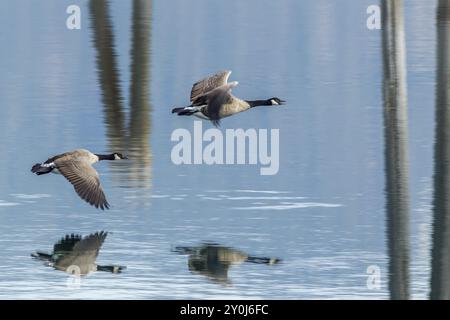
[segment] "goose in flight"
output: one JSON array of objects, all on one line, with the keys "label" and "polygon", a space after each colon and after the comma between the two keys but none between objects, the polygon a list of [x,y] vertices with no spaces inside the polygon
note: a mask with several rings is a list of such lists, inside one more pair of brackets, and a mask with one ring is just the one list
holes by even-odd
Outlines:
[{"label": "goose in flight", "polygon": [[194,115],[200,118],[212,121],[215,126],[219,125],[221,119],[249,109],[258,106],[267,106],[282,105],[285,101],[275,97],[264,100],[243,100],[236,97],[231,94],[232,88],[236,87],[238,83],[237,81],[228,82],[231,71],[226,70],[203,79],[195,83],[192,88],[190,97],[191,105],[184,107],[173,108],[172,113],[176,113],[181,116],[183,115],[187,116]]},{"label": "goose in flight", "polygon": [[53,252],[50,254],[38,251],[31,254],[33,258],[44,261],[57,270],[64,271],[71,274],[82,275],[86,275],[94,271],[103,271],[115,273],[119,273],[126,267],[113,265],[101,266],[96,264],[96,260],[99,253],[100,249],[104,242],[108,233],[103,231],[88,235],[84,238],[80,235],[74,235],[76,234],[67,235],[54,244]]},{"label": "goose in flight", "polygon": [[104,192],[101,186],[98,173],[91,165],[102,160],[112,160],[129,159],[120,153],[114,153],[105,155],[92,153],[84,149],[80,149],[64,153],[50,158],[43,163],[34,165],[30,171],[38,175],[46,174],[51,172],[63,175],[73,186],[78,195],[84,200],[97,208],[104,209],[109,209],[109,204],[106,199]]}]

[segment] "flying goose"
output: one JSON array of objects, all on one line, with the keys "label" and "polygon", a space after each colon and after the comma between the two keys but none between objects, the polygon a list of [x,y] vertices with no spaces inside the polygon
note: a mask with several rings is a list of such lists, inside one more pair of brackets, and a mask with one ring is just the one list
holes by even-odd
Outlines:
[{"label": "flying goose", "polygon": [[54,244],[53,253],[50,254],[38,251],[30,255],[34,258],[45,261],[51,266],[57,270],[64,271],[72,274],[81,275],[86,275],[91,272],[96,271],[103,271],[115,273],[119,273],[126,267],[113,265],[101,266],[96,264],[96,260],[100,249],[103,244],[108,233],[103,231],[100,231],[83,238],[81,235],[74,235],[76,234],[67,235]]},{"label": "flying goose", "polygon": [[100,154],[96,154],[84,149],[80,149],[64,153],[50,158],[41,164],[35,164],[30,171],[39,175],[46,174],[52,172],[58,174],[62,174],[73,186],[78,195],[84,200],[97,208],[104,209],[109,209],[109,204],[107,201],[99,180],[99,176],[97,172],[91,165],[102,160],[112,160],[129,159],[120,153],[115,153],[104,155]]},{"label": "flying goose", "polygon": [[188,116],[193,115],[203,119],[211,120],[215,127],[219,125],[221,119],[249,109],[257,106],[272,105],[282,105],[285,101],[275,97],[265,100],[243,100],[236,97],[231,94],[231,89],[237,86],[238,81],[227,82],[232,71],[226,70],[203,79],[195,83],[192,88],[190,97],[191,105],[184,107],[173,108],[172,112],[180,115],[184,115]]}]

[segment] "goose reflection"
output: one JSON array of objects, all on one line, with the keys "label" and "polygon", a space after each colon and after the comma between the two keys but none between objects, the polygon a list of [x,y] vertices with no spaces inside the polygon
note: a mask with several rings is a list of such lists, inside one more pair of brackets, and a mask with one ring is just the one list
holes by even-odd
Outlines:
[{"label": "goose reflection", "polygon": [[429,298],[450,300],[450,184],[450,83],[449,79],[450,73],[450,44],[449,40],[450,34],[450,1],[446,0],[440,0],[437,9],[437,44],[436,89],[435,124],[434,166],[433,225],[433,240],[431,256],[431,273],[430,284],[431,288]]},{"label": "goose reflection", "polygon": [[223,284],[230,284],[228,277],[229,268],[233,265],[237,265],[245,262],[271,265],[279,263],[281,260],[277,258],[259,257],[249,255],[241,251],[228,247],[223,246],[213,243],[203,243],[202,245],[193,247],[179,246],[174,248],[174,252],[185,255],[189,255],[188,262],[189,271],[203,275],[212,281]]},{"label": "goose reflection", "polygon": [[132,23],[131,32],[132,37],[131,41],[130,68],[131,75],[130,82],[130,106],[129,121],[127,126],[125,119],[124,103],[114,43],[114,31],[109,12],[109,2],[105,0],[91,0],[89,6],[91,22],[91,26],[93,33],[93,43],[97,53],[96,61],[98,73],[99,84],[101,89],[105,124],[107,128],[106,132],[109,143],[109,148],[124,150],[129,156],[130,160],[126,167],[120,165],[114,166],[113,170],[123,173],[117,176],[127,181],[127,186],[134,188],[151,188],[152,151],[150,143],[151,125],[150,119],[152,107],[149,101],[150,93],[150,55],[152,4],[151,0],[133,0],[131,19]]},{"label": "goose reflection", "polygon": [[115,273],[119,273],[126,267],[115,265],[97,265],[96,260],[100,250],[106,238],[108,233],[103,231],[100,231],[84,237],[75,234],[67,235],[54,244],[53,250],[52,254],[38,251],[30,255],[34,258],[46,262],[47,265],[52,267],[57,270],[64,271],[71,274],[82,275],[86,275],[95,271],[101,271]]},{"label": "goose reflection", "polygon": [[387,240],[389,260],[389,290],[391,299],[409,299],[409,207],[408,164],[408,134],[407,129],[408,123],[407,110],[405,41],[403,19],[403,0],[385,0],[381,2],[382,6],[383,32],[382,30],[383,66],[384,129],[385,151],[385,161],[387,229]]}]

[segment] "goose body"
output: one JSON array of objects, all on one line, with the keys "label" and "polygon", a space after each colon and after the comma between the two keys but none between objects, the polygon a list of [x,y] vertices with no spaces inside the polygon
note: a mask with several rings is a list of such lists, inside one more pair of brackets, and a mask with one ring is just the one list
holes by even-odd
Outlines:
[{"label": "goose body", "polygon": [[185,247],[183,246],[175,247],[174,251],[180,254],[189,254],[188,267],[191,272],[198,273],[207,277],[216,282],[225,283],[223,284],[229,283],[228,274],[229,268],[233,265],[237,265],[246,262],[271,265],[279,263],[282,260],[274,258],[251,256],[241,251],[231,248],[212,243],[205,243],[201,245],[193,247]]},{"label": "goose body", "polygon": [[58,270],[79,275],[86,275],[94,271],[107,271],[115,273],[121,272],[125,267],[119,266],[100,266],[96,264],[96,259],[108,233],[103,231],[100,231],[84,237],[75,234],[67,235],[54,244],[53,252],[50,254],[38,251],[31,254],[32,257],[41,260],[46,261],[50,267],[51,266]]},{"label": "goose body", "polygon": [[99,177],[97,171],[91,166],[100,160],[113,160],[128,159],[119,153],[108,154],[104,155],[100,154],[96,154],[84,149],[79,149],[72,151],[57,155],[50,158],[40,164],[35,164],[30,171],[38,175],[46,174],[51,172],[63,175],[73,186],[78,195],[84,200],[97,208],[104,209],[109,209],[109,204],[100,183]]},{"label": "goose body", "polygon": [[232,71],[226,70],[205,78],[195,83],[192,88],[190,97],[191,105],[173,109],[171,113],[176,113],[181,116],[182,115],[188,116],[193,115],[202,119],[209,120],[216,126],[220,125],[220,119],[248,110],[253,107],[265,105],[282,105],[285,101],[275,97],[265,100],[243,100],[231,94],[231,90],[238,85],[238,81],[227,82]]}]

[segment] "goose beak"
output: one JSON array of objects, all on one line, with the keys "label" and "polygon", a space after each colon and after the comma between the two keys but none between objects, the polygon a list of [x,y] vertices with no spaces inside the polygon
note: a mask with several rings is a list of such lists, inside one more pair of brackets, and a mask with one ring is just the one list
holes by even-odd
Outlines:
[{"label": "goose beak", "polygon": [[130,159],[126,156],[123,156],[123,159],[128,159],[126,160]]},{"label": "goose beak", "polygon": [[279,103],[280,105],[284,105],[286,101],[285,100],[281,100],[280,98]]}]

